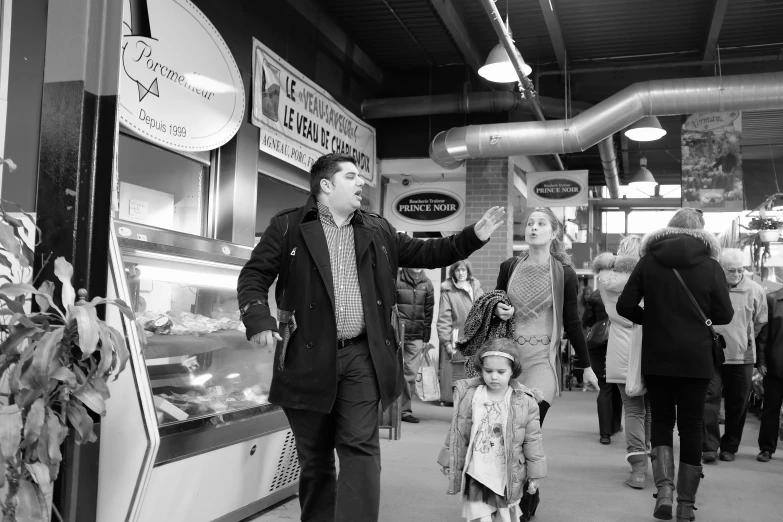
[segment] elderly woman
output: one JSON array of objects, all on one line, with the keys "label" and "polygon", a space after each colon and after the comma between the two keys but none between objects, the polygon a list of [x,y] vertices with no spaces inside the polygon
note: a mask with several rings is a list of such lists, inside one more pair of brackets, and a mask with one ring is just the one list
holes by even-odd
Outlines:
[{"label": "elderly woman", "polygon": [[[441,293],[436,327],[440,346],[440,356],[441,401],[450,403],[452,399],[451,388],[453,379],[452,366],[449,361],[455,353],[454,340],[456,332],[462,332],[468,314],[474,302],[484,293],[479,280],[474,277],[470,263],[466,259],[456,263],[449,268],[449,276],[441,285]],[[464,378],[461,374],[457,378]]]},{"label": "elderly woman", "polygon": [[606,382],[617,384],[625,412],[625,431],[627,450],[626,458],[631,467],[631,473],[624,483],[633,488],[643,489],[646,484],[648,463],[647,446],[649,442],[650,418],[650,410],[645,395],[631,397],[626,392],[626,383],[631,346],[633,342],[638,342],[637,336],[642,336],[642,329],[617,313],[616,307],[618,299],[626,285],[639,259],[640,237],[632,235],[622,239],[616,256],[611,253],[600,254],[593,262],[593,269],[597,277],[598,288],[602,296],[606,312],[610,319],[610,325],[606,359]]},{"label": "elderly woman", "polygon": [[[720,253],[720,247],[715,237],[704,230],[704,220],[700,210],[685,208],[676,212],[667,227],[648,234],[643,238],[640,250],[641,257],[617,302],[617,313],[636,324],[643,325],[642,368],[652,415],[651,441],[653,474],[658,491],[654,514],[656,519],[671,520],[674,487],[673,430],[676,420],[680,439],[680,461],[677,484],[677,520],[692,520],[694,503],[702,472],[701,460],[705,402],[708,388],[714,369],[712,350],[713,336],[678,279],[675,270],[679,273],[704,314],[715,324],[729,324],[734,313],[724,272],[717,260]],[[644,309],[639,305],[644,298]]]}]

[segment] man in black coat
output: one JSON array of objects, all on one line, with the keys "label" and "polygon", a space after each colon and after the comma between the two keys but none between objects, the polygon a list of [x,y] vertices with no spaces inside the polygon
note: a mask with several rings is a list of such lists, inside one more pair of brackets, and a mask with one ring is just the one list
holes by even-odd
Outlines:
[{"label": "man in black coat", "polygon": [[[380,489],[380,455],[377,418],[378,401],[386,408],[401,393],[403,381],[399,341],[395,328],[396,308],[395,282],[398,266],[437,268],[464,259],[483,246],[503,221],[504,209],[494,206],[477,223],[450,237],[425,241],[398,234],[384,218],[360,210],[363,181],[352,156],[331,153],[318,159],[311,169],[311,195],[304,206],[279,213],[272,220],[238,279],[239,305],[248,338],[275,353],[269,401],[283,408],[295,437],[300,465],[300,502],[303,521],[373,522],[378,520]],[[276,298],[280,327],[270,313],[267,292],[277,277]],[[340,460],[339,480],[335,471],[335,449]]]},{"label": "man in black coat", "polygon": [[397,301],[400,315],[404,323],[404,375],[406,383],[403,387],[402,421],[418,423],[419,419],[413,415],[411,399],[414,392],[417,375],[421,364],[424,347],[430,341],[434,304],[434,288],[432,283],[421,268],[400,268],[397,283]]},{"label": "man in black coat", "polygon": [[758,360],[757,359],[758,371],[763,377],[764,398],[762,412],[761,425],[758,440],[760,452],[756,459],[761,462],[769,462],[776,450],[779,436],[780,414],[783,403],[783,288],[775,292],[767,294],[768,316],[768,321],[756,339]]}]

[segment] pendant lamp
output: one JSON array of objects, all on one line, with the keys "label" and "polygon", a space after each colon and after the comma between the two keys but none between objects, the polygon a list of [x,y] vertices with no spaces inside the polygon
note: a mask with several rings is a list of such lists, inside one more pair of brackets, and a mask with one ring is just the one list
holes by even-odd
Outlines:
[{"label": "pendant lamp", "polygon": [[667,131],[663,129],[657,117],[653,116],[648,116],[639,120],[629,127],[624,133],[627,138],[636,141],[654,141],[659,139],[666,135]]},{"label": "pendant lamp", "polygon": [[[499,83],[519,82],[515,68],[501,42],[497,43],[490,52],[483,66],[478,70],[478,74],[489,81]],[[525,63],[519,51],[514,46],[514,52],[522,64],[522,70],[525,76],[527,76],[532,73],[532,68]]]},{"label": "pendant lamp", "polygon": [[646,193],[650,191],[653,191],[658,184],[651,171],[647,169],[647,159],[643,155],[640,160],[640,168],[628,184],[629,186]]}]

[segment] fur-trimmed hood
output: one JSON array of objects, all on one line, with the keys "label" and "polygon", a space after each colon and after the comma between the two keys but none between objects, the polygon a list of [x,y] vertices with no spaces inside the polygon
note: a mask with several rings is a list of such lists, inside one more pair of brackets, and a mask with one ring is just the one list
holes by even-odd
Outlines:
[{"label": "fur-trimmed hood", "polygon": [[708,258],[717,260],[721,251],[720,245],[715,236],[707,231],[696,229],[688,229],[667,227],[647,234],[643,237],[640,247],[641,257],[650,254],[665,266],[675,268],[696,266]]},{"label": "fur-trimmed hood", "polygon": [[620,293],[623,289],[635,267],[638,262],[637,258],[629,256],[617,256],[611,253],[603,253],[596,257],[592,264],[593,271],[607,290]]}]

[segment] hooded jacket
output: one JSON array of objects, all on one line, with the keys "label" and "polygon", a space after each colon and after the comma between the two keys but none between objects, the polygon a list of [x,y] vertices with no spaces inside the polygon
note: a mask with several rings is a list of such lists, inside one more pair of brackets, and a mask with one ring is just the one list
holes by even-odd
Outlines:
[{"label": "hooded jacket", "polygon": [[469,279],[473,292],[473,300],[467,291],[456,286],[450,277],[441,284],[441,290],[437,326],[438,339],[441,344],[453,342],[453,333],[455,329],[462,333],[469,312],[474,303],[484,293],[479,280],[475,278]]},{"label": "hooded jacket", "polygon": [[[724,272],[717,260],[721,247],[713,235],[703,230],[694,229],[664,228],[646,235],[642,240],[640,251],[642,257],[634,269],[616,304],[617,314],[643,327],[642,354],[642,374],[709,379],[713,376],[712,335],[671,269],[676,268],[705,315],[716,325],[729,324],[734,313]],[[644,298],[644,309],[639,305]]]},{"label": "hooded jacket", "polygon": [[[523,487],[526,480],[545,478],[547,474],[547,466],[543,448],[539,409],[537,402],[540,391],[527,388],[517,381],[513,380],[509,383],[512,389],[507,424],[504,429],[506,456],[506,462],[513,464],[506,469],[507,475],[506,502],[510,504],[520,500],[524,492]],[[479,378],[457,381],[454,392],[454,405],[452,422],[443,448],[439,454],[438,463],[445,468],[448,481],[447,494],[461,494],[464,481],[464,474],[468,467],[472,452],[471,441],[473,432],[472,401],[478,387],[485,382]]]},{"label": "hooded jacket", "polygon": [[640,343],[642,338],[642,328],[618,314],[616,308],[617,302],[639,259],[628,256],[616,256],[610,253],[605,253],[598,256],[593,262],[593,270],[597,278],[598,288],[601,294],[605,308],[611,322],[610,326],[606,360],[606,381],[612,383],[625,384],[627,376],[628,364],[631,345],[635,342]]},{"label": "hooded jacket", "polygon": [[402,268],[398,271],[397,290],[397,301],[399,313],[404,322],[405,328],[404,333],[406,340],[422,340],[425,344],[430,341],[433,318],[434,300],[434,288],[432,283],[422,270],[418,274],[409,268]]}]

